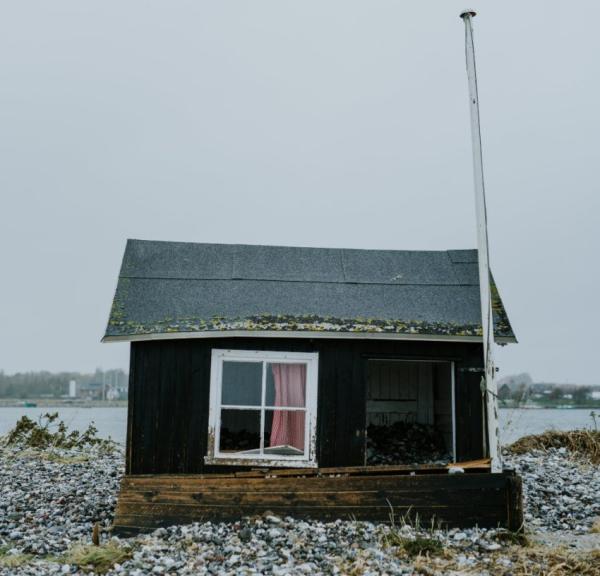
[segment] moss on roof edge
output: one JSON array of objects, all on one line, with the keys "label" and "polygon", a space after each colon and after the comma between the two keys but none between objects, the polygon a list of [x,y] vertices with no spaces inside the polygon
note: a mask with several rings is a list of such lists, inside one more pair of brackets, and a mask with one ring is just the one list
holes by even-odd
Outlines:
[{"label": "moss on roof edge", "polygon": [[[181,318],[166,318],[162,320],[148,323],[141,323],[124,319],[121,315],[111,316],[107,329],[106,336],[128,336],[132,335],[177,333],[242,331],[291,331],[367,333],[383,333],[448,336],[482,336],[481,324],[432,323],[420,321],[404,321],[387,319],[365,318],[344,319],[311,315],[298,316],[262,314],[245,318],[231,318],[215,317],[204,319],[191,317]],[[501,337],[513,337],[512,330],[498,318],[495,324],[495,335]]]},{"label": "moss on roof edge", "polygon": [[[129,289],[129,279],[121,277],[113,302],[105,337],[179,333],[243,331],[302,331],[340,333],[374,333],[465,337],[482,336],[481,324],[434,323],[425,321],[371,318],[340,318],[307,314],[303,315],[276,315],[267,313],[240,318],[230,318],[215,316],[207,319],[191,316],[176,318],[169,317],[149,322],[138,322],[127,318],[124,305]],[[491,296],[494,319],[494,337],[515,338],[514,334],[496,285],[491,276]]]}]

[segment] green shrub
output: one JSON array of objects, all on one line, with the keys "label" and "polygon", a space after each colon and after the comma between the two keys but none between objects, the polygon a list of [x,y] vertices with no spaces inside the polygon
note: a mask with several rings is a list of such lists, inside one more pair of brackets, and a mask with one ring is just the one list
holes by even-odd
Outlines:
[{"label": "green shrub", "polygon": [[25,416],[21,418],[7,436],[6,441],[7,445],[14,445],[26,448],[44,449],[51,448],[67,449],[76,448],[83,448],[95,446],[103,449],[112,450],[117,446],[111,439],[106,440],[97,437],[97,430],[92,422],[84,432],[74,430],[69,432],[66,425],[62,420],[58,420],[58,413],[46,413],[36,422]]}]

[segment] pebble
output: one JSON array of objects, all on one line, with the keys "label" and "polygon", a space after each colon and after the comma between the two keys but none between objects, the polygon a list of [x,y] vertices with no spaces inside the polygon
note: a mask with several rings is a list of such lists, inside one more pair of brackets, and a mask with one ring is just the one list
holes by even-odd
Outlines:
[{"label": "pebble", "polygon": [[105,533],[112,523],[115,502],[123,469],[123,454],[120,450],[110,453],[88,448],[85,452],[75,449],[53,451],[53,460],[34,453],[21,454],[22,450],[17,447],[0,447],[0,547],[9,546],[18,549],[19,553],[42,555],[64,552],[73,542],[84,538],[89,539],[94,525],[97,521]]},{"label": "pebble", "polygon": [[[331,522],[308,521],[269,514],[229,523],[204,522],[158,529],[151,533],[127,539],[113,538],[116,544],[133,548],[132,557],[115,566],[107,573],[128,575],[163,574],[237,576],[249,574],[285,575],[304,574],[415,574],[413,561],[384,543],[391,528],[386,525],[346,520]],[[68,462],[58,462],[36,455],[20,454],[17,449],[0,448],[0,547],[8,554],[32,554],[34,559],[17,570],[0,568],[0,575],[17,574],[31,575],[79,573],[77,567],[60,562],[60,556],[77,542],[90,543],[93,524],[97,521],[102,528],[102,541],[107,541],[123,466],[123,453],[117,450],[113,454],[65,452],[59,455]],[[588,533],[595,517],[600,516],[600,468],[571,459],[566,451],[550,450],[520,455],[505,455],[505,465],[517,470],[523,479],[527,527],[540,531]],[[466,529],[445,531],[419,531],[408,525],[399,525],[393,529],[404,538],[413,539],[418,535],[438,539],[443,546],[456,551],[459,565],[468,571],[488,564],[483,573],[493,573],[493,564],[509,566],[511,560],[500,554],[509,545],[497,538],[499,530]],[[76,457],[87,456],[86,462],[67,461]]]},{"label": "pebble", "polygon": [[531,529],[543,531],[569,531],[579,534],[588,532],[595,519],[600,517],[600,467],[592,465],[588,461],[572,459],[565,448],[529,452],[521,455],[505,454],[504,465],[516,470],[522,478],[523,484],[525,519]]}]

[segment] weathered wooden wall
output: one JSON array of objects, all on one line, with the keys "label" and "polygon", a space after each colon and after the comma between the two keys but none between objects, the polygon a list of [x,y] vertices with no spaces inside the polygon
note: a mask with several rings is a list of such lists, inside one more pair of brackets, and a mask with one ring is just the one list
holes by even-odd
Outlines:
[{"label": "weathered wooden wall", "polygon": [[114,527],[116,533],[125,534],[176,524],[202,520],[225,521],[269,512],[281,515],[327,520],[350,519],[390,522],[392,513],[397,521],[403,517],[414,521],[417,516],[422,523],[428,525],[433,521],[445,527],[459,526],[504,527],[514,531],[521,528],[523,520],[521,479],[513,473],[496,474],[484,473],[462,474],[434,473],[411,473],[398,470],[392,474],[358,472],[354,474],[322,474],[304,477],[283,476],[279,477],[198,476],[124,476],[117,506]]},{"label": "weathered wooden wall", "polygon": [[319,377],[317,455],[319,466],[364,465],[367,386],[367,361],[372,358],[431,359],[454,361],[456,369],[457,443],[457,459],[469,460],[483,457],[483,414],[480,387],[481,374],[468,369],[481,367],[481,346],[477,344],[407,341],[242,338],[236,339],[211,339],[165,340],[132,343],[131,354],[127,448],[127,474],[206,473],[217,472],[226,468],[204,465],[207,443],[211,352],[212,348],[319,352]]}]

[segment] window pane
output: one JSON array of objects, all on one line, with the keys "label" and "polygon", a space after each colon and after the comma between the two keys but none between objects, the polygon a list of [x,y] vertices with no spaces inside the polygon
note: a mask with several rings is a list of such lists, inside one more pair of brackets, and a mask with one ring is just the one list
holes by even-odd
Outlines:
[{"label": "window pane", "polygon": [[268,363],[266,377],[266,395],[265,402],[267,406],[305,407],[306,403],[306,364],[302,363]]},{"label": "window pane", "polygon": [[223,361],[222,388],[222,404],[229,405],[261,406],[262,378],[262,362],[241,362]]},{"label": "window pane", "polygon": [[220,452],[236,453],[245,452],[258,454],[260,446],[260,410],[243,410],[223,409],[221,411]]},{"label": "window pane", "polygon": [[264,454],[287,455],[304,455],[305,428],[305,421],[306,415],[304,410],[265,410],[265,445]]}]

